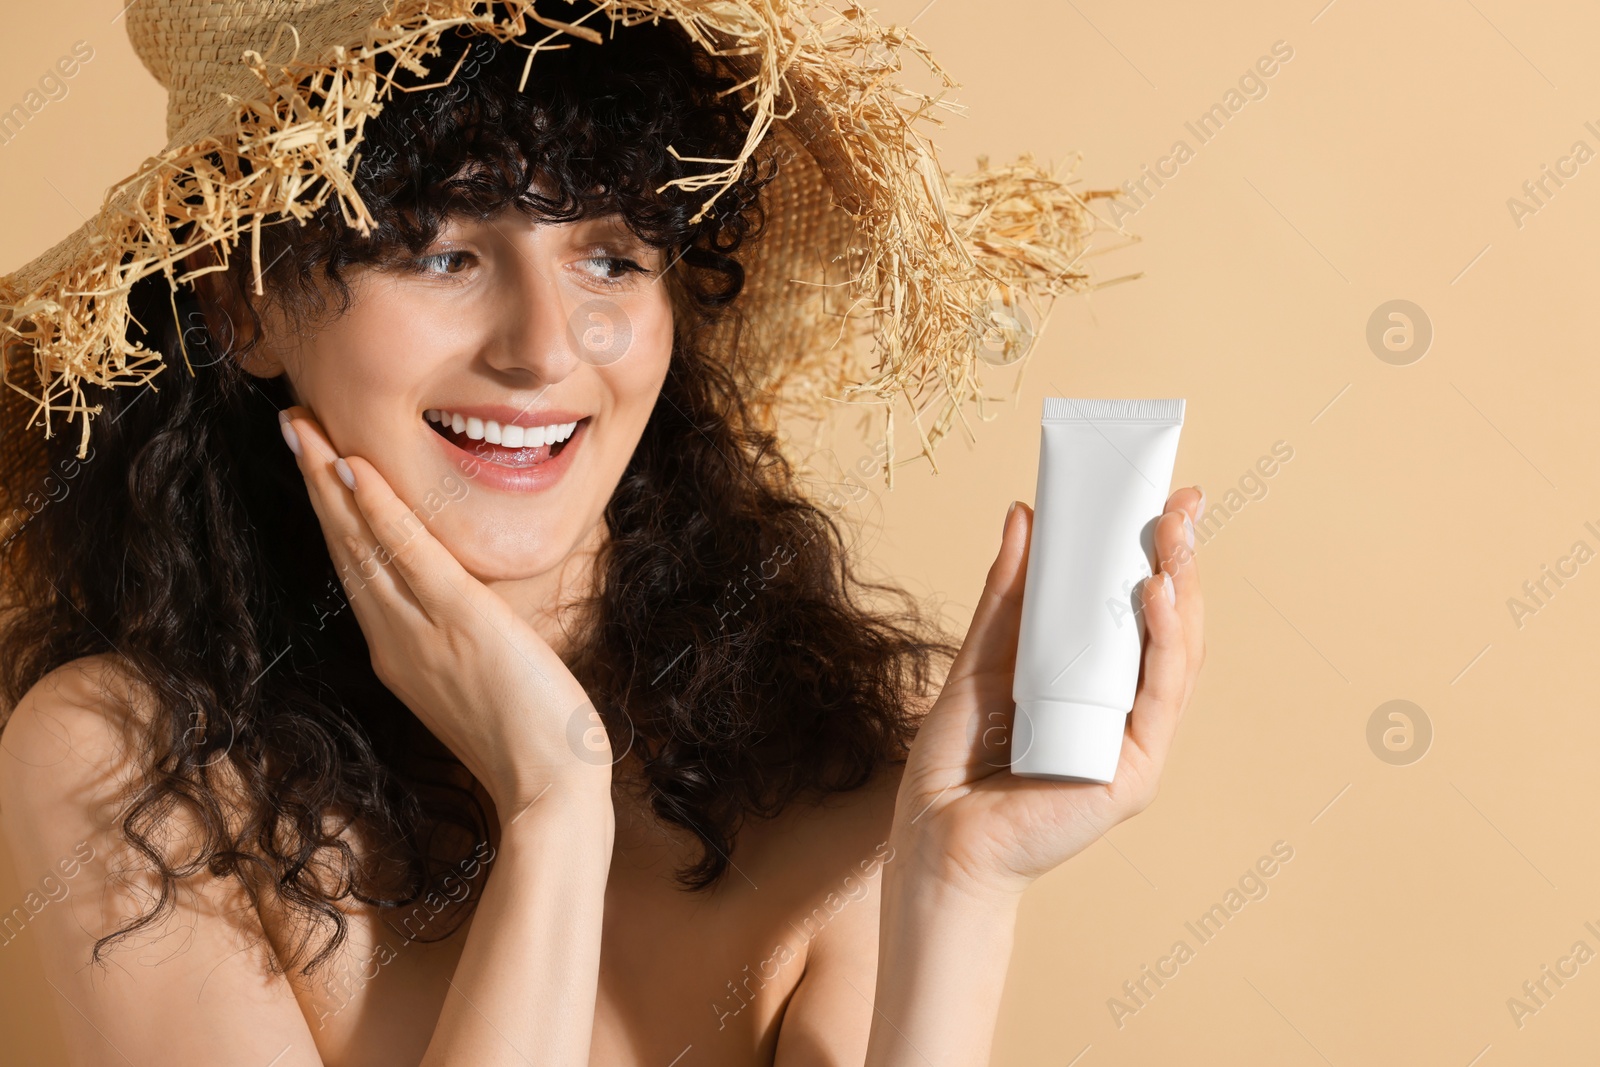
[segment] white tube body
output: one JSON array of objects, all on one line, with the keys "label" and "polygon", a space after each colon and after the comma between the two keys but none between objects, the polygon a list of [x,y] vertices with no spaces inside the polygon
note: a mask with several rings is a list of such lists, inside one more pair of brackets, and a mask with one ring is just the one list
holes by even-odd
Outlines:
[{"label": "white tube body", "polygon": [[1016,708],[1011,740],[1011,771],[1017,775],[1062,780],[1111,783],[1118,764],[1127,716],[1135,700],[1145,628],[1138,582],[1155,574],[1154,528],[1169,494],[1185,403],[1183,399],[1089,399],[1052,397],[1044,399],[1040,460],[1013,689]]}]

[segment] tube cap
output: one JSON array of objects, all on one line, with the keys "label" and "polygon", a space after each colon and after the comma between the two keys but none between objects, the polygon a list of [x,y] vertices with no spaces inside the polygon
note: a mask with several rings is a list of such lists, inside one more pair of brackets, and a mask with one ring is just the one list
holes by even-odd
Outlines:
[{"label": "tube cap", "polygon": [[1048,701],[1033,701],[1016,705],[1011,744],[1011,772],[1021,776],[1072,781],[1112,782],[1119,761],[1128,711],[1098,705]]}]

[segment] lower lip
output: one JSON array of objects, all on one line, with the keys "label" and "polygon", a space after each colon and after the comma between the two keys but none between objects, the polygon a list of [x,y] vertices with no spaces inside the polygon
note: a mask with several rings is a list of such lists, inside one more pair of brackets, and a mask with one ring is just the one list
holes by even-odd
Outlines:
[{"label": "lower lip", "polygon": [[550,488],[560,479],[571,464],[573,455],[582,445],[587,436],[589,420],[582,420],[557,456],[535,466],[518,468],[493,462],[492,453],[496,446],[485,444],[484,455],[464,449],[428,426],[428,432],[442,447],[450,460],[473,484],[513,492],[535,492]]}]

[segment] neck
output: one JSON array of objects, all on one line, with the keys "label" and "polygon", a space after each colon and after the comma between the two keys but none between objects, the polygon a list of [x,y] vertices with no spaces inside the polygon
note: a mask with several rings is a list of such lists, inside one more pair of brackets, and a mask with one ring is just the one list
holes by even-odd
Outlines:
[{"label": "neck", "polygon": [[577,614],[582,603],[596,589],[598,556],[609,536],[603,519],[594,524],[562,561],[550,570],[524,578],[488,580],[484,584],[504,599],[516,614],[528,622],[560,658],[568,662],[574,649],[574,637],[582,620]]}]

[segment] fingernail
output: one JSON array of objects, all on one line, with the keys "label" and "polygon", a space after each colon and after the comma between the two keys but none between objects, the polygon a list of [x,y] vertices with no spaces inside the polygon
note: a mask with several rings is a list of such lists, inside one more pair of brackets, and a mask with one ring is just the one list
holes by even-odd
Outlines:
[{"label": "fingernail", "polygon": [[1186,513],[1183,517],[1183,524],[1187,547],[1193,550],[1195,539],[1195,532],[1193,522]]},{"label": "fingernail", "polygon": [[1196,508],[1196,516],[1205,513],[1205,504],[1206,498],[1204,490],[1198,486],[1194,487],[1201,492]]},{"label": "fingernail", "polygon": [[283,434],[288,446],[295,455],[300,456],[301,448],[297,433],[291,424],[287,411],[280,411],[278,415]]},{"label": "fingernail", "polygon": [[356,489],[354,473],[344,458],[340,457],[334,461],[334,467],[340,478],[348,488],[352,491]]},{"label": "fingernail", "polygon": [[1018,501],[1013,500],[1008,508],[1003,525],[1003,533],[1008,530],[1012,515],[1017,507]]},{"label": "fingernail", "polygon": [[1167,598],[1170,604],[1175,606],[1175,590],[1171,574],[1163,573],[1164,591]]}]

